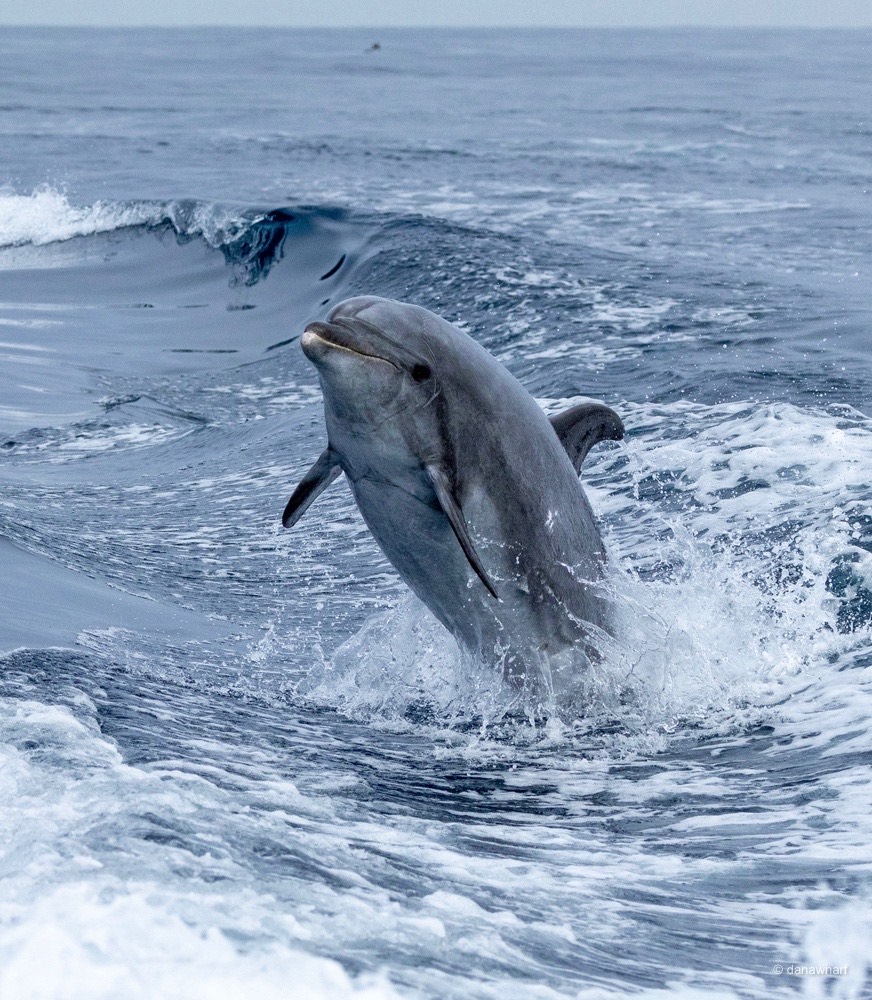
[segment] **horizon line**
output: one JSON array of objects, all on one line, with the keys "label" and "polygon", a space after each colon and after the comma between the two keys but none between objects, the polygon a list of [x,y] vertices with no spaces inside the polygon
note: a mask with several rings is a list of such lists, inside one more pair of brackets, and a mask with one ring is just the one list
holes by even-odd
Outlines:
[{"label": "horizon line", "polygon": [[466,24],[444,23],[422,24],[395,23],[363,24],[315,24],[280,22],[245,23],[228,21],[177,23],[143,22],[130,23],[122,22],[99,23],[91,22],[0,22],[0,28],[39,28],[60,29],[64,28],[113,29],[212,29],[219,28],[360,31],[399,30],[574,30],[620,31],[627,30],[664,31],[690,29],[725,30],[765,30],[842,31],[869,30],[872,26],[872,17],[868,23],[847,24],[767,23],[724,23],[678,22],[666,24],[539,23],[529,24],[505,23],[472,23]]}]

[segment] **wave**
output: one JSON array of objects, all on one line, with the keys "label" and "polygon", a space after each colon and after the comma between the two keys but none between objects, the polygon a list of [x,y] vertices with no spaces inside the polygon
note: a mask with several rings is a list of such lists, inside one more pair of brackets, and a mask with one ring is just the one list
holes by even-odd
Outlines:
[{"label": "wave", "polygon": [[42,186],[27,194],[20,194],[8,189],[0,189],[0,247],[31,245],[39,246],[130,227],[170,225],[183,237],[200,236],[215,248],[238,239],[248,229],[263,219],[267,213],[254,211],[242,211],[212,203],[189,200],[109,202],[98,201],[90,205],[79,206],[71,203],[65,193],[49,186]]},{"label": "wave", "polygon": [[[103,236],[124,230],[172,234],[180,246],[199,239],[212,249],[219,250],[231,272],[230,287],[252,286],[268,276],[273,266],[287,255],[292,257],[296,287],[307,282],[317,301],[322,301],[322,283],[337,276],[343,283],[376,227],[370,216],[354,215],[341,208],[320,205],[266,207],[234,206],[192,199],[160,201],[98,202],[82,206],[72,204],[65,193],[45,185],[25,195],[0,187],[0,251],[18,248],[48,248],[84,238]],[[51,262],[42,255],[35,261],[27,256],[27,267],[45,268]],[[235,308],[250,308],[245,303]]]}]

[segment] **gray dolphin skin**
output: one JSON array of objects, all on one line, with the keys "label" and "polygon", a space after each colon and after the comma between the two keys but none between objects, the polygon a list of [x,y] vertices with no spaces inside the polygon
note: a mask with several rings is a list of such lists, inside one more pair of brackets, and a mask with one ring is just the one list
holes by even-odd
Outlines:
[{"label": "gray dolphin skin", "polygon": [[476,341],[438,316],[418,306],[362,295],[335,306],[326,321],[309,323],[302,338],[302,350],[317,369],[323,393],[328,446],[297,487],[284,510],[283,525],[294,525],[317,497],[342,471],[371,533],[405,582],[468,651],[502,670],[508,680],[526,689],[557,693],[597,655],[597,639],[610,631],[610,601],[604,585],[605,549],[577,473],[590,448],[601,440],[623,438],[623,423],[614,411],[597,403],[579,405],[549,420],[524,387]]}]

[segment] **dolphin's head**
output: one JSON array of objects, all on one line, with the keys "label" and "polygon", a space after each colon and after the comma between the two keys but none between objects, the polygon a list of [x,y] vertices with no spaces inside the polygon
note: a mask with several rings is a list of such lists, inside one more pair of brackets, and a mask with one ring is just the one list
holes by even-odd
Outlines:
[{"label": "dolphin's head", "polygon": [[431,328],[438,318],[418,307],[375,297],[361,296],[344,301],[333,309],[325,321],[316,321],[307,326],[301,341],[304,354],[318,369],[326,404],[337,418],[361,426],[380,424],[389,415],[425,406],[436,394],[435,369],[440,361],[438,332]]}]

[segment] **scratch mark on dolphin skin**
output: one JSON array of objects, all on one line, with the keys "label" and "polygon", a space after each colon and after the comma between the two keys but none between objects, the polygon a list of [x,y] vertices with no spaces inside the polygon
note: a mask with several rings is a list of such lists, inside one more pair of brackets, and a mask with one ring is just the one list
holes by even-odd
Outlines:
[{"label": "scratch mark on dolphin skin", "polygon": [[435,401],[441,394],[441,390],[437,389],[431,397],[423,403],[413,406],[405,406],[389,414],[381,421],[374,426],[376,430],[391,419],[405,413],[410,412],[414,413],[424,409]]}]

